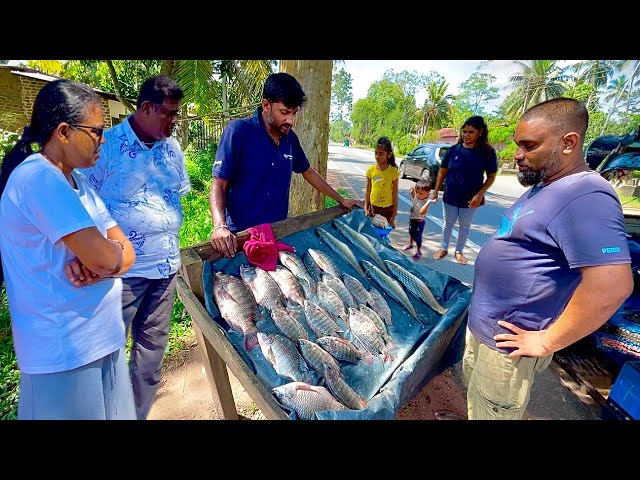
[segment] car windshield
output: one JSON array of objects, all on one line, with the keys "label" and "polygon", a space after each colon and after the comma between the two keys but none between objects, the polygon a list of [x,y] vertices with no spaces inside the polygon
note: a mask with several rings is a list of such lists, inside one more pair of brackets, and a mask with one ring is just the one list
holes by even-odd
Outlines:
[{"label": "car windshield", "polygon": [[450,147],[439,147],[438,150],[437,154],[440,161],[441,163],[444,158],[446,154]]}]

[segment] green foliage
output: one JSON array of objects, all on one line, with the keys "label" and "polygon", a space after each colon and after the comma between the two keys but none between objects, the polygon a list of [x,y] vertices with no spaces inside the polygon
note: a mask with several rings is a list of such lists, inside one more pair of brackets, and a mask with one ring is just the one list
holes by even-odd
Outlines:
[{"label": "green foliage", "polygon": [[342,68],[338,72],[333,74],[332,80],[331,105],[334,111],[332,115],[332,120],[341,120],[350,116],[353,102],[352,87],[352,80],[351,75]]},{"label": "green foliage", "polygon": [[392,142],[394,146],[394,150],[396,155],[404,156],[414,149],[419,143],[417,138],[411,134],[406,134],[394,141],[392,138]]},{"label": "green foliage", "polygon": [[345,120],[340,119],[330,123],[330,132],[329,136],[331,141],[342,143],[345,138],[349,137],[351,126],[349,122]]},{"label": "green foliage", "polygon": [[460,92],[456,97],[455,103],[458,108],[469,111],[474,115],[486,115],[483,105],[499,97],[499,88],[490,86],[496,81],[496,76],[486,73],[474,72],[469,78],[460,84],[459,88]]},{"label": "green foliage", "polygon": [[6,290],[3,286],[0,292],[0,420],[16,419],[19,388],[19,382],[20,374],[17,366],[17,362],[13,346],[13,338],[11,332],[11,326],[6,294]]},{"label": "green foliage", "polygon": [[511,167],[514,163],[514,157],[517,147],[517,146],[514,142],[510,142],[502,149],[497,151],[498,161],[499,165],[502,166],[506,165]]},{"label": "green foliage", "polygon": [[169,357],[176,352],[185,349],[188,344],[188,339],[192,337],[193,333],[191,329],[192,325],[192,319],[182,303],[176,294],[172,310],[170,327],[167,345],[164,355],[165,358]]},{"label": "green foliage", "polygon": [[512,140],[515,132],[516,123],[508,125],[489,126],[489,133],[488,140],[491,145],[497,150],[504,148],[505,145]]},{"label": "green foliage", "polygon": [[[338,202],[331,198],[327,196],[325,196],[325,208],[329,208],[338,205]],[[336,191],[343,197],[346,198],[352,198],[346,190],[342,188],[338,188]]]},{"label": "green foliage", "polygon": [[10,151],[13,147],[19,138],[19,135],[10,132],[4,131],[0,129],[0,163],[6,153]]}]

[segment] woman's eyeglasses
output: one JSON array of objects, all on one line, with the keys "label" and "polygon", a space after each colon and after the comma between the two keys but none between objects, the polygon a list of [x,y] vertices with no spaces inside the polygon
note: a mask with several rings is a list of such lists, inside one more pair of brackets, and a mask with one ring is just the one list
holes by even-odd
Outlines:
[{"label": "woman's eyeglasses", "polygon": [[98,140],[98,145],[99,145],[105,129],[104,127],[96,127],[84,125],[77,124],[73,124],[69,123],[70,124],[67,124],[73,128],[86,129],[88,130],[96,136]]}]

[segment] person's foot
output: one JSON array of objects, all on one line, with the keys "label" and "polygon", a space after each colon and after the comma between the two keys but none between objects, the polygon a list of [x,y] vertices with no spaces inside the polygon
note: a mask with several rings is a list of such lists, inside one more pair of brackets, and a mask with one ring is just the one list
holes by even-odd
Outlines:
[{"label": "person's foot", "polygon": [[456,251],[455,254],[455,256],[457,263],[462,264],[467,264],[468,262],[467,260],[461,252]]},{"label": "person's foot", "polygon": [[409,250],[413,248],[413,245],[409,244],[407,244],[402,247],[403,252],[404,251],[405,251]]},{"label": "person's foot", "polygon": [[418,252],[415,253],[412,258],[416,261],[420,260],[422,256],[422,253],[418,251]]},{"label": "person's foot", "polygon": [[448,253],[448,251],[440,249],[433,254],[433,258],[437,260],[439,260],[445,257]]},{"label": "person's foot", "polygon": [[434,412],[434,415],[437,420],[467,420],[466,416],[459,415],[449,411],[436,411],[438,412]]}]

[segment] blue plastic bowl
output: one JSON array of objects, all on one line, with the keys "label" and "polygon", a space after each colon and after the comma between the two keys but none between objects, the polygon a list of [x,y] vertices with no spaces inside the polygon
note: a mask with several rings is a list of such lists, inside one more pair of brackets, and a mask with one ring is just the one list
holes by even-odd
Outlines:
[{"label": "blue plastic bowl", "polygon": [[389,228],[385,229],[382,229],[377,227],[373,227],[373,228],[380,237],[384,239],[385,238],[388,236],[392,229],[389,225]]}]

